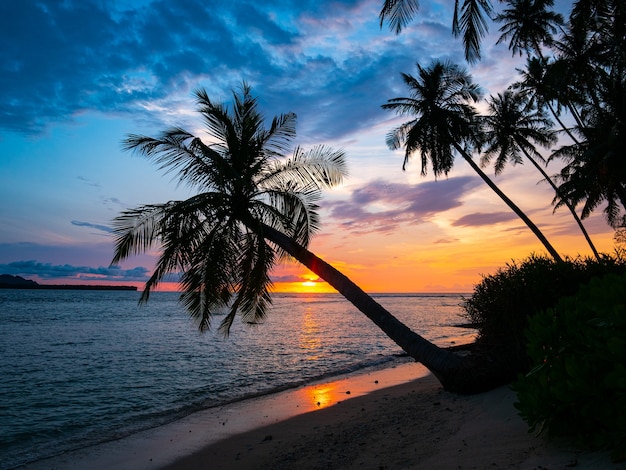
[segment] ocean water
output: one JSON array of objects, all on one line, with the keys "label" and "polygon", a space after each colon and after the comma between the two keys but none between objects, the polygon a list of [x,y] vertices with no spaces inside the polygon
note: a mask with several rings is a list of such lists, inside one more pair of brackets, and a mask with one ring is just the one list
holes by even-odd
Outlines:
[{"label": "ocean water", "polygon": [[[216,331],[200,333],[179,303],[177,293],[154,293],[146,306],[137,306],[139,292],[111,291],[72,291],[0,290],[0,468],[5,469],[116,438],[168,422],[197,410],[373,366],[402,361],[403,352],[362,314],[337,294],[276,294],[267,319],[260,325],[243,325],[236,320],[228,339]],[[374,295],[374,298],[412,329],[441,346],[470,341],[474,331],[453,327],[462,321],[461,294]]]}]

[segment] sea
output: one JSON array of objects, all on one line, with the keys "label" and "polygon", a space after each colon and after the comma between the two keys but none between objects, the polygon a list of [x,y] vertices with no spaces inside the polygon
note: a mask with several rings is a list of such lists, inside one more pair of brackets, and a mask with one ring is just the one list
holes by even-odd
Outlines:
[{"label": "sea", "polygon": [[[216,330],[221,318],[215,317],[215,328],[202,334],[178,301],[178,293],[155,292],[146,305],[138,305],[140,292],[129,291],[0,290],[0,468],[8,469],[73,450],[116,439],[173,421],[196,411],[372,367],[392,367],[395,363],[409,360],[400,348],[339,294],[274,294],[272,307],[262,324],[244,324],[236,320],[227,338]],[[472,342],[475,332],[455,325],[466,322],[462,315],[463,294],[381,294],[372,296],[410,328],[440,346]]]}]

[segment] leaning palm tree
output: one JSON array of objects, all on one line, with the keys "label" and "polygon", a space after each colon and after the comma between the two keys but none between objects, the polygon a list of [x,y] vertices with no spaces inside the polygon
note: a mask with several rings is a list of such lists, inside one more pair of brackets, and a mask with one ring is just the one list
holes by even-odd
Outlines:
[{"label": "leaning palm tree", "polygon": [[[545,148],[549,148],[558,141],[555,133],[550,130],[552,123],[546,116],[542,109],[534,107],[532,101],[523,94],[509,90],[491,97],[488,101],[488,114],[482,118],[484,126],[484,138],[486,145],[480,162],[484,165],[489,163],[492,157],[496,157],[494,167],[496,175],[500,174],[509,161],[514,165],[523,163],[522,156],[525,156],[551,186],[557,196],[560,194],[559,189],[537,160],[545,162],[544,158],[537,150],[535,145],[539,145]],[[570,211],[596,258],[600,259],[597,251],[573,205],[567,201],[563,201]]]},{"label": "leaning palm tree", "polygon": [[198,190],[197,194],[185,200],[142,206],[123,212],[113,220],[116,241],[113,264],[158,245],[160,254],[153,273],[147,282],[140,301],[146,303],[152,290],[171,273],[181,272],[182,302],[203,330],[209,328],[214,314],[225,309],[229,312],[219,326],[226,335],[238,313],[246,323],[257,321],[266,315],[271,302],[271,285],[270,272],[280,258],[289,255],[326,281],[362,312],[407,353],[430,369],[446,389],[464,392],[474,392],[499,384],[498,378],[491,380],[469,371],[468,360],[436,346],[412,331],[341,273],[305,248],[319,225],[316,202],[322,189],[337,185],[346,174],[344,153],[319,146],[307,152],[297,146],[290,157],[285,157],[295,135],[295,114],[276,116],[267,130],[248,85],[243,84],[241,95],[234,93],[234,109],[212,101],[202,89],[195,93],[208,134],[210,144],[179,128],[170,129],[157,138],[130,135],[125,142],[125,148],[139,152],[165,170],[176,174],[180,182]]},{"label": "leaning palm tree", "polygon": [[435,60],[429,67],[424,68],[417,63],[418,78],[402,73],[403,78],[411,93],[409,97],[390,99],[382,108],[393,110],[402,115],[411,115],[415,118],[402,124],[387,135],[387,144],[392,149],[405,148],[404,166],[415,152],[420,151],[422,170],[422,176],[426,174],[429,161],[436,177],[440,175],[447,175],[454,163],[455,153],[461,155],[464,159],[489,187],[518,215],[537,237],[555,260],[561,261],[561,257],[540,230],[516,204],[501,191],[473,160],[468,149],[480,145],[481,131],[475,110],[470,103],[478,101],[480,96],[479,89],[466,71],[454,64]]}]

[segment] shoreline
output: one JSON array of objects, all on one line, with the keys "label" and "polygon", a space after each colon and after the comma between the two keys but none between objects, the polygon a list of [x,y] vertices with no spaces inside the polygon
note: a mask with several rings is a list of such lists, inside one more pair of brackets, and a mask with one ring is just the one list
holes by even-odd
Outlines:
[{"label": "shoreline", "polygon": [[266,393],[200,410],[168,423],[138,432],[122,438],[70,451],[23,465],[16,468],[33,470],[66,469],[158,469],[218,441],[231,437],[303,414],[323,409],[340,402],[364,395],[368,393],[421,378],[430,373],[422,365],[407,358],[407,362],[389,362],[343,374],[324,378],[311,383],[270,393]]},{"label": "shoreline", "polygon": [[436,379],[420,363],[408,362],[383,369],[361,371],[268,395],[253,398],[199,411],[173,422],[116,440],[31,463],[21,468],[36,470],[89,469],[224,469],[315,469],[324,468],[447,469],[486,468],[557,469],[573,467],[600,470],[622,468],[611,463],[607,453],[586,453],[566,443],[533,436],[514,408],[515,394],[506,386],[480,395],[462,396],[443,391]]}]

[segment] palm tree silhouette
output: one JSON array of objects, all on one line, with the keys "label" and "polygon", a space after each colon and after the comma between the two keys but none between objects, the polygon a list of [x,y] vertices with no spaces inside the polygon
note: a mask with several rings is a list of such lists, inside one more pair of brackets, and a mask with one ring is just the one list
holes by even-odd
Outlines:
[{"label": "palm tree silhouette", "polygon": [[140,302],[146,302],[152,290],[170,273],[181,272],[182,302],[203,330],[209,328],[214,314],[227,308],[229,312],[219,326],[226,335],[239,312],[244,322],[256,322],[266,315],[271,302],[269,273],[279,258],[290,255],[332,286],[371,320],[409,355],[429,368],[447,390],[476,391],[495,385],[474,374],[460,374],[463,362],[460,356],[434,345],[408,328],[339,271],[306,249],[312,234],[318,229],[317,201],[322,190],[340,183],[346,174],[344,153],[323,147],[305,151],[297,147],[291,157],[284,157],[295,135],[295,114],[276,116],[267,130],[248,86],[244,83],[241,94],[234,93],[234,104],[232,113],[225,105],[212,102],[204,90],[196,91],[196,97],[210,140],[209,144],[179,128],[170,129],[157,138],[129,135],[124,148],[138,152],[157,163],[161,169],[176,174],[180,182],[198,190],[197,194],[185,200],[142,206],[122,212],[114,221],[116,240],[113,264],[158,245],[161,252],[155,270],[146,284]]},{"label": "palm tree silhouette", "polygon": [[[509,161],[514,165],[523,163],[522,155],[526,157],[541,174],[554,190],[557,197],[561,194],[557,186],[537,160],[545,162],[544,157],[536,150],[535,143],[545,148],[551,147],[557,140],[555,133],[550,130],[552,124],[541,109],[533,107],[532,101],[521,93],[517,93],[512,90],[508,90],[501,94],[490,97],[487,115],[482,118],[484,126],[484,137],[486,145],[480,162],[484,165],[488,164],[493,156],[496,156],[494,167],[496,175],[500,174]],[[569,202],[564,200],[564,203],[570,211],[595,256],[599,260],[599,255],[584,226],[574,208]]]},{"label": "palm tree silhouette", "polygon": [[416,150],[420,152],[422,168],[422,176],[426,174],[429,161],[436,177],[442,174],[447,175],[453,165],[455,153],[459,153],[481,178],[524,222],[538,238],[553,258],[558,261],[562,260],[558,253],[539,229],[518,206],[503,193],[472,159],[468,149],[480,144],[481,131],[476,112],[469,102],[477,102],[480,96],[478,87],[467,72],[454,64],[435,60],[429,67],[424,68],[417,63],[418,78],[402,73],[404,81],[410,90],[410,96],[391,99],[381,107],[393,110],[402,115],[411,115],[416,117],[388,133],[387,144],[392,149],[405,148],[405,165]]},{"label": "palm tree silhouette", "polygon": [[509,40],[509,48],[513,54],[521,55],[525,53],[529,55],[534,52],[544,63],[541,47],[545,45],[550,46],[553,42],[553,38],[563,23],[563,16],[551,10],[554,0],[508,0],[508,7],[493,19],[497,22],[504,23],[500,29],[501,35],[496,44]]}]

